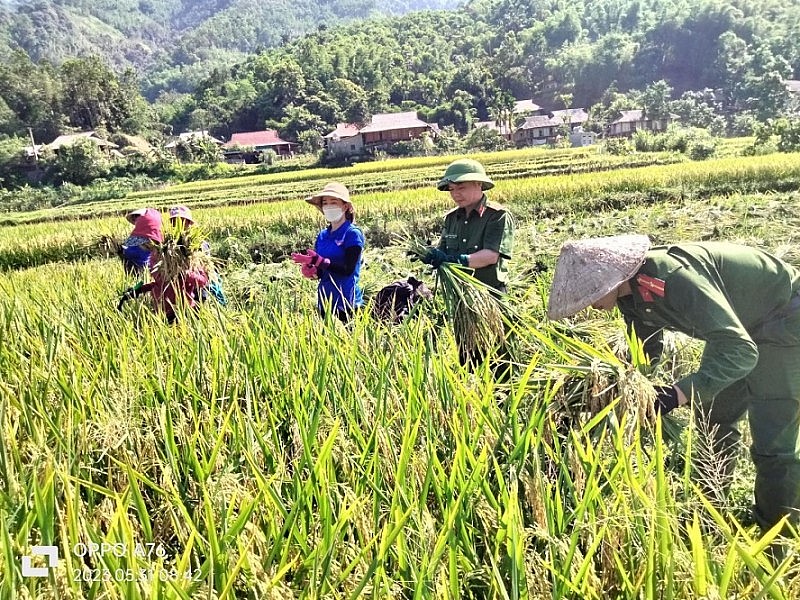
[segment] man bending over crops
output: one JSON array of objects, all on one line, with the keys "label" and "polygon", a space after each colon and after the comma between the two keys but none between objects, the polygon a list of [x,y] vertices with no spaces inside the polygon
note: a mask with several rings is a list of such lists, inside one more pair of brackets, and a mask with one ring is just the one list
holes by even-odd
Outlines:
[{"label": "man bending over crops", "polygon": [[[441,191],[448,191],[456,206],[446,214],[438,247],[431,247],[421,261],[438,268],[444,262],[458,263],[473,269],[475,278],[500,292],[507,292],[507,263],[512,257],[514,226],[512,216],[502,205],[488,200],[485,191],[494,187],[493,181],[488,177],[482,164],[472,159],[459,159],[449,165],[436,187]],[[482,359],[485,351],[481,349],[468,355],[461,349],[460,358],[462,364],[478,364]],[[498,356],[505,352],[500,350]]]},{"label": "man bending over crops", "polygon": [[709,423],[714,450],[728,467],[726,475],[730,481],[737,442],[741,437],[736,423],[748,412],[752,438],[751,455],[756,469],[754,517],[765,531],[786,516],[797,523],[800,507],[800,271],[762,250],[725,242],[703,242],[651,247],[649,239],[641,234],[570,241],[564,244],[556,266],[547,313],[552,320],[567,317],[591,305],[597,309],[611,310],[616,306],[644,341],[647,352],[660,353],[660,340],[663,329],[679,331],[706,342],[698,370],[670,386],[657,387],[656,411],[666,413],[694,398],[696,415]]}]

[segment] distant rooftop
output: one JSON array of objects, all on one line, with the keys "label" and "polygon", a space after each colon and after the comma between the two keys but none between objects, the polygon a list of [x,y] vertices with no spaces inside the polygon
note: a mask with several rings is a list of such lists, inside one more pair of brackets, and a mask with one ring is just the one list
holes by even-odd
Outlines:
[{"label": "distant rooftop", "polygon": [[539,111],[543,108],[529,99],[527,100],[517,100],[514,105],[513,111],[514,113],[535,112]]},{"label": "distant rooftop", "polygon": [[117,148],[117,145],[96,136],[95,131],[89,131],[72,134],[61,135],[46,146],[52,150],[56,150],[64,146],[74,144],[77,140],[86,139],[90,140],[99,146],[104,147]]},{"label": "distant rooftop", "polygon": [[338,123],[336,129],[324,136],[327,139],[343,139],[355,136],[359,133],[358,125],[351,123]]},{"label": "distant rooftop", "polygon": [[568,108],[570,109],[552,111],[551,115],[556,118],[562,121],[562,123],[567,117],[572,124],[584,123],[589,119],[589,115],[584,108]]},{"label": "distant rooftop", "polygon": [[234,133],[229,141],[223,147],[242,146],[274,146],[287,145],[291,143],[280,138],[277,131],[273,129],[255,131]]},{"label": "distant rooftop", "polygon": [[532,129],[536,128],[558,126],[563,124],[563,121],[559,119],[555,119],[547,115],[538,115],[534,116],[525,117],[525,122],[518,129]]},{"label": "distant rooftop", "polygon": [[419,119],[415,110],[406,112],[392,113],[385,113],[373,115],[370,124],[360,129],[358,133],[368,133],[410,128],[427,127],[430,125]]},{"label": "distant rooftop", "polygon": [[642,120],[643,116],[643,110],[639,109],[632,110],[620,111],[620,117],[612,123],[624,123],[637,122]]}]

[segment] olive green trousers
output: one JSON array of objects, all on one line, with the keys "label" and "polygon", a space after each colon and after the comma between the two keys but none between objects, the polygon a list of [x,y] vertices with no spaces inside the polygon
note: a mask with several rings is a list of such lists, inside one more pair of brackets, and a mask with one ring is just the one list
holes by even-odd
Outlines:
[{"label": "olive green trousers", "polygon": [[756,471],[754,494],[754,518],[764,531],[773,526],[786,514],[794,524],[800,522],[800,312],[792,318],[783,320],[781,331],[771,331],[769,341],[756,340],[759,352],[758,365],[748,376],[725,389],[707,406],[698,407],[697,418],[705,420],[705,426],[709,426],[714,449],[720,459],[727,462],[722,469],[732,476],[735,460],[735,450],[740,438],[738,423],[747,412],[752,439],[750,452]]}]

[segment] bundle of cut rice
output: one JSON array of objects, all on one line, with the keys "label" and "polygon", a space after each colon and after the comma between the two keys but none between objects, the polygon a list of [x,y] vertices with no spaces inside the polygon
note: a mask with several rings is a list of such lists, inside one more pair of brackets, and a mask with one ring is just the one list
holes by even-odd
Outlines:
[{"label": "bundle of cut rice", "polygon": [[[484,350],[501,344],[504,339],[504,322],[508,321],[512,310],[494,289],[473,277],[470,269],[455,263],[444,262],[437,269],[437,288],[441,288],[442,295],[447,313],[453,325],[455,339],[462,353],[470,356],[476,351]],[[431,247],[406,235],[400,239],[407,245],[409,255],[422,260]]]},{"label": "bundle of cut rice", "polygon": [[204,247],[205,234],[197,225],[184,229],[180,223],[173,226],[168,224],[163,231],[163,242],[156,245],[154,270],[160,273],[166,282],[171,282],[180,276],[193,271],[201,271],[210,276],[216,272],[214,260]]},{"label": "bundle of cut rice", "polygon": [[[609,330],[607,320],[596,320],[573,325],[571,329],[552,323],[531,329],[530,333],[538,340],[542,354],[550,356],[551,362],[543,362],[538,374],[544,382],[560,379],[561,383],[552,406],[558,420],[580,429],[592,422],[603,412],[617,423],[621,422],[624,414],[629,415],[626,436],[630,442],[635,438],[635,425],[650,427],[656,417],[654,405],[656,394],[648,367],[635,339],[630,339],[620,330]],[[662,435],[671,443],[681,442],[683,427],[681,421],[672,415],[662,415]],[[613,411],[606,410],[613,404]]]},{"label": "bundle of cut rice", "polygon": [[113,256],[120,256],[122,252],[121,242],[117,240],[115,236],[110,234],[102,234],[92,243],[87,244],[87,247],[98,251],[107,258]]}]

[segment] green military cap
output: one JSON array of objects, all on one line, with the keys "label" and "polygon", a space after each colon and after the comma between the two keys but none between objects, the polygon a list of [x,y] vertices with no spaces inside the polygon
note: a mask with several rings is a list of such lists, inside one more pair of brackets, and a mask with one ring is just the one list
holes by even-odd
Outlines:
[{"label": "green military cap", "polygon": [[491,189],[494,185],[493,181],[488,177],[482,164],[477,161],[470,159],[460,159],[451,163],[447,168],[442,178],[437,184],[437,188],[441,191],[447,191],[450,184],[471,181],[480,181],[482,190]]}]

